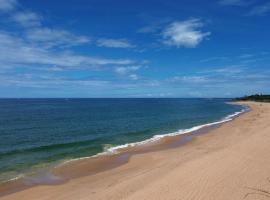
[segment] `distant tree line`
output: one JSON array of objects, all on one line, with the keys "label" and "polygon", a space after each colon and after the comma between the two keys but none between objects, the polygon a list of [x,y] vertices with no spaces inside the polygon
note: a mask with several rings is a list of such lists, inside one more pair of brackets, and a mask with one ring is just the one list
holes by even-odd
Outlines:
[{"label": "distant tree line", "polygon": [[235,98],[234,101],[251,101],[266,102],[270,102],[270,95],[256,94],[254,95],[246,96],[238,98]]}]

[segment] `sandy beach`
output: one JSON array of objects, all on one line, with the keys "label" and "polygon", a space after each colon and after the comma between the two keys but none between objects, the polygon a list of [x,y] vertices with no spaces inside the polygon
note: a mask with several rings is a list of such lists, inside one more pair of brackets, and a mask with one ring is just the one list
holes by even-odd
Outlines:
[{"label": "sandy beach", "polygon": [[[30,200],[35,199],[66,199],[117,200],[121,199],[136,200],[140,199],[155,200],[171,200],[182,199],[193,200],[248,199],[270,199],[270,104],[248,102],[247,104],[251,107],[251,111],[240,116],[232,121],[223,124],[219,127],[208,131],[208,134],[201,134],[192,138],[192,140],[173,148],[158,149],[154,151],[147,151],[133,155],[126,159],[119,161],[117,165],[113,166],[111,162],[103,160],[104,169],[99,171],[94,167],[91,168],[91,161],[84,160],[56,170],[55,174],[70,174],[69,179],[63,183],[51,185],[39,185],[7,195],[2,196],[1,199],[5,200],[18,199],[25,199]],[[95,171],[99,173],[89,173]]]}]

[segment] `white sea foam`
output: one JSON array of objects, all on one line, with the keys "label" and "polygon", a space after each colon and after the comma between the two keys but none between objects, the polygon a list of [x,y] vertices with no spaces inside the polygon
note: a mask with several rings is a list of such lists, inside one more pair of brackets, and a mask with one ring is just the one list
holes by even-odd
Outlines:
[{"label": "white sea foam", "polygon": [[95,155],[87,157],[76,158],[74,159],[68,160],[62,163],[61,165],[70,162],[84,159],[96,157],[103,155],[109,155],[116,154],[120,151],[119,150],[132,147],[146,144],[155,142],[165,137],[169,137],[174,136],[181,135],[189,133],[200,130],[200,129],[217,125],[233,120],[233,119],[241,114],[250,110],[248,106],[245,106],[242,110],[229,115],[225,117],[219,121],[214,122],[201,125],[195,126],[191,128],[185,129],[180,129],[179,131],[171,133],[159,135],[155,135],[151,138],[139,142],[129,143],[108,148],[104,149],[104,151]]},{"label": "white sea foam", "polygon": [[[83,157],[66,160],[62,162],[58,165],[53,166],[58,167],[74,161],[83,160],[85,159],[97,157],[103,155],[109,155],[116,154],[120,151],[119,150],[127,148],[146,144],[155,142],[165,137],[167,137],[181,135],[193,132],[201,129],[207,127],[209,127],[227,122],[232,120],[236,117],[245,112],[249,111],[251,109],[247,106],[243,106],[245,107],[240,111],[236,112],[225,117],[219,121],[214,122],[196,126],[193,127],[188,129],[182,129],[176,132],[160,135],[155,135],[151,138],[139,142],[129,143],[108,148],[108,146],[105,147],[103,152],[97,154],[92,156]],[[5,181],[3,182],[8,182],[16,180],[25,177],[25,174],[20,174],[15,177]]]},{"label": "white sea foam", "polygon": [[2,181],[0,182],[2,183],[6,183],[20,179],[26,176],[24,175],[26,174],[20,174],[12,178]]},{"label": "white sea foam", "polygon": [[214,122],[196,126],[193,127],[188,129],[180,129],[179,131],[171,133],[159,135],[154,135],[153,137],[140,142],[129,143],[122,145],[121,145],[114,147],[109,148],[105,151],[101,153],[100,153],[96,155],[112,154],[117,153],[117,150],[135,146],[142,145],[152,142],[155,142],[165,137],[181,135],[196,131],[206,127],[210,127],[211,126],[216,125],[227,122],[232,120],[237,116],[247,111],[247,108],[245,108],[240,111],[229,115],[223,118],[222,120]]}]

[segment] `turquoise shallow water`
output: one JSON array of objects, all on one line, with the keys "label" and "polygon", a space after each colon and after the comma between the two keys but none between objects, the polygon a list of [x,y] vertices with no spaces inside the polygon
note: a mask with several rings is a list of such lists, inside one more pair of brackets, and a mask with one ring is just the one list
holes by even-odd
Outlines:
[{"label": "turquoise shallow water", "polygon": [[242,110],[242,106],[226,104],[226,99],[0,99],[0,181],[4,181],[31,170],[41,168],[57,161],[94,155],[111,147],[145,140],[157,135],[172,133],[184,129],[220,120],[226,116]]}]

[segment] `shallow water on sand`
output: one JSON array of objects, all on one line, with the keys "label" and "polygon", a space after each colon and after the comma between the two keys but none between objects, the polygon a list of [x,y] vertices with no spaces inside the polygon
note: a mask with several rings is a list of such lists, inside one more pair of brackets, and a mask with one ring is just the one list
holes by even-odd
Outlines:
[{"label": "shallow water on sand", "polygon": [[120,145],[144,141],[150,138],[158,138],[165,134],[177,134],[196,126],[222,120],[226,116],[242,110],[242,106],[227,104],[225,103],[226,99],[0,99],[0,181],[5,181],[22,174],[41,169],[59,161],[95,155],[102,152],[115,150]]}]

